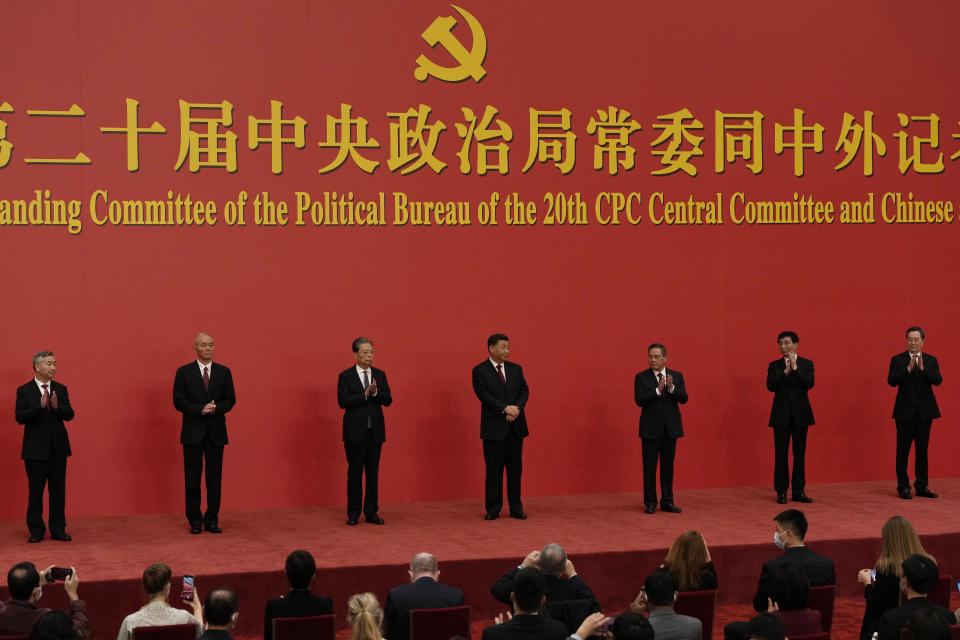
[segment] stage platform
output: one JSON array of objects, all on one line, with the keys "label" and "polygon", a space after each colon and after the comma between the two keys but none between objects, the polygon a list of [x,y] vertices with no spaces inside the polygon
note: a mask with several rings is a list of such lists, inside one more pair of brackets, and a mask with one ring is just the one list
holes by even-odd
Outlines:
[{"label": "stage platform", "polygon": [[[340,626],[344,624],[346,599],[355,592],[372,591],[383,601],[389,588],[407,581],[406,564],[415,552],[430,551],[440,558],[441,581],[464,589],[478,628],[506,607],[491,598],[488,587],[532,550],[554,541],[563,544],[581,576],[594,590],[605,612],[624,610],[677,535],[688,528],[704,533],[719,575],[718,599],[724,610],[718,621],[747,614],[762,562],[780,553],[773,545],[773,516],[783,509],[771,488],[681,490],[676,497],[684,513],[645,515],[640,493],[571,495],[529,498],[524,501],[529,520],[520,521],[505,517],[487,522],[480,501],[386,504],[380,510],[387,524],[346,526],[343,507],[319,507],[294,510],[225,512],[220,519],[224,534],[189,535],[186,520],[177,514],[71,520],[67,528],[74,541],[28,544],[24,522],[0,522],[0,567],[5,571],[18,561],[31,560],[41,568],[52,564],[76,567],[81,583],[80,596],[88,602],[95,638],[114,638],[122,618],[142,604],[140,576],[145,565],[161,560],[171,565],[175,575],[195,573],[200,594],[220,585],[233,586],[241,597],[241,623],[237,637],[256,637],[261,633],[264,600],[284,594],[283,560],[292,549],[309,549],[320,567],[316,591],[333,597]],[[892,482],[809,485],[807,493],[816,500],[809,505],[787,504],[804,510],[810,522],[807,544],[836,561],[839,598],[850,598],[851,618],[863,613],[856,571],[873,565],[880,551],[880,526],[891,515],[905,515],[915,525],[928,551],[938,559],[942,572],[960,576],[960,478],[932,481],[940,499],[899,500]],[[836,619],[834,638],[854,638],[860,621]],[[45,589],[44,606],[66,606],[61,586]]]}]

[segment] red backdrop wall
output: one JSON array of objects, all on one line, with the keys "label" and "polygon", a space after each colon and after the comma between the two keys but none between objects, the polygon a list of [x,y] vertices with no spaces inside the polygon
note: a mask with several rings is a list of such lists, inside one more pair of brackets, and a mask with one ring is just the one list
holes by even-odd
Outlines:
[{"label": "red backdrop wall", "polygon": [[[651,341],[666,343],[671,366],[684,372],[690,394],[678,456],[678,488],[772,484],[772,436],[766,424],[771,399],[763,384],[780,329],[797,330],[802,354],[816,361],[815,416],[807,453],[809,482],[894,479],[893,390],[884,383],[890,356],[904,348],[903,330],[916,322],[928,331],[926,350],[940,358],[946,383],[937,391],[944,417],[933,426],[931,476],[954,476],[958,406],[953,389],[958,351],[955,224],[887,224],[879,215],[885,192],[955,203],[960,103],[953,44],[960,6],[940,3],[810,2],[797,6],[765,2],[603,3],[487,2],[466,6],[486,32],[485,78],[454,83],[412,77],[419,54],[454,67],[451,57],[419,37],[437,16],[459,15],[443,2],[37,2],[5,7],[0,93],[10,157],[0,171],[0,200],[33,199],[37,189],[83,204],[81,233],[58,226],[0,224],[5,296],[0,352],[0,405],[10,412],[0,435],[0,519],[21,519],[25,506],[25,475],[18,457],[22,430],[13,420],[15,388],[30,379],[33,353],[53,349],[78,415],[69,426],[74,453],[68,471],[69,516],[179,511],[182,507],[182,461],[171,391],[175,368],[193,359],[192,338],[201,329],[215,334],[218,360],[232,368],[239,402],[228,417],[224,510],[344,503],[345,465],[335,393],[336,375],[353,362],[349,344],[357,335],[371,336],[394,393],[381,469],[383,503],[481,497],[482,467],[478,404],[470,386],[470,368],[486,357],[486,335],[506,331],[531,386],[523,488],[526,495],[639,490],[640,444],[631,385]],[[168,190],[222,205],[243,190],[295,204],[295,191],[353,193],[364,201],[386,192],[386,227],[256,226],[247,212],[247,226],[175,227],[96,226],[89,217],[89,197],[99,188],[115,199],[164,200]],[[876,195],[876,224],[736,225],[726,216],[723,226],[652,224],[647,206],[656,191],[670,201],[701,199],[792,200],[794,192],[837,204]],[[233,132],[238,135],[237,170],[174,168],[180,145],[179,101],[234,104]],[[422,105],[445,124],[435,155],[449,166],[439,175],[427,167],[407,176],[388,169],[391,113]],[[481,114],[489,103],[514,130],[507,175],[458,171],[462,106]],[[570,110],[578,160],[569,174],[547,161],[522,172],[529,147],[529,110]],[[740,159],[715,172],[715,111],[763,114],[763,172],[754,175]],[[318,173],[337,153],[317,145],[343,102],[365,119],[380,148],[361,151],[381,164],[371,176],[349,161],[335,172]],[[610,105],[628,110],[642,128],[630,136],[637,167],[595,171],[588,121]],[[703,156],[690,158],[698,172],[659,176],[658,117],[685,108],[703,124]],[[305,149],[284,145],[282,174],[272,175],[269,145],[248,149],[247,116],[268,117],[270,99],[284,102],[283,117],[307,120]],[[421,201],[469,200],[474,210],[470,227],[392,225],[391,193]],[[862,153],[844,170],[837,146],[845,112],[862,124],[868,109],[887,151],[865,177]],[[795,108],[824,127],[822,152],[805,151],[803,177],[794,176],[793,150],[775,153],[775,125],[792,126]],[[495,192],[535,202],[542,217],[532,226],[479,225],[476,206]],[[941,172],[901,171],[898,132],[929,137],[930,122],[898,120],[900,112],[911,118],[938,116],[939,146],[921,145],[922,163],[944,162]],[[103,134],[100,127],[124,127],[126,97],[140,101],[140,127],[159,121],[167,133],[140,136],[140,171],[128,172],[126,136]],[[641,224],[600,225],[592,209],[599,192],[641,193]],[[545,193],[583,194],[589,225],[543,226]],[[71,157],[81,151],[93,160],[87,165],[28,165],[26,158]],[[28,110],[63,110],[76,103],[86,114],[79,118],[30,116]],[[469,49],[470,31],[461,23],[453,32]]]}]

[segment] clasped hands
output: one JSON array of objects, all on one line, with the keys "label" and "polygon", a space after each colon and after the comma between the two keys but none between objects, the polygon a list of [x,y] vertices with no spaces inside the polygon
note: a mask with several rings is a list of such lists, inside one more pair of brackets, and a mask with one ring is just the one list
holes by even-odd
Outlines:
[{"label": "clasped hands", "polygon": [[203,415],[209,415],[215,413],[216,409],[216,403],[212,401],[203,406],[202,412]]},{"label": "clasped hands", "polygon": [[377,384],[375,379],[370,382],[368,387],[364,390],[364,394],[365,398],[369,397],[376,394],[377,390]]},{"label": "clasped hands", "polygon": [[[56,410],[58,407],[58,398],[55,390],[49,397],[49,403],[52,408]],[[45,409],[47,408],[47,398],[45,395],[41,397],[41,407]]]},{"label": "clasped hands", "polygon": [[921,371],[925,370],[924,369],[922,354],[917,356],[911,356],[910,361],[907,368],[908,372],[912,372],[916,367]]},{"label": "clasped hands", "polygon": [[506,419],[508,423],[514,422],[520,415],[520,410],[518,406],[514,405],[509,405],[504,408],[504,412],[506,415]]},{"label": "clasped hands", "polygon": [[663,395],[665,390],[671,394],[674,390],[674,382],[673,378],[671,374],[666,374],[665,376],[660,378],[657,389],[658,395]]}]

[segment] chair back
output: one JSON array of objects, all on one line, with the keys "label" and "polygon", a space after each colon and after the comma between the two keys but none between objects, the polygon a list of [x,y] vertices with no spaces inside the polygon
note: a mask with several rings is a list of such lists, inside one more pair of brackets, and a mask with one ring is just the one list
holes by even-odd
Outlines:
[{"label": "chair back", "polygon": [[448,640],[455,635],[470,639],[471,606],[467,605],[453,607],[429,609],[415,609],[410,611],[410,640]]},{"label": "chair back", "polygon": [[824,632],[829,635],[831,631],[836,587],[835,585],[819,586],[811,587],[808,605],[809,608],[820,612],[822,625]]},{"label": "chair back", "polygon": [[945,608],[950,608],[950,599],[953,582],[952,576],[940,574],[937,582],[928,594],[928,600]]},{"label": "chair back", "polygon": [[702,640],[711,640],[715,614],[716,590],[702,590],[698,591],[679,592],[673,609],[676,613],[693,617],[700,620],[702,627]]},{"label": "chair back", "polygon": [[334,613],[325,615],[290,618],[274,618],[273,623],[273,640],[334,640],[335,636],[336,617]]},{"label": "chair back", "polygon": [[600,611],[598,604],[594,601],[587,599],[578,599],[574,600],[554,601],[547,601],[545,607],[547,614],[553,619],[562,622],[567,627],[569,635],[575,633],[584,619],[592,613]]},{"label": "chair back", "polygon": [[790,636],[790,640],[829,640],[831,635],[827,632],[823,632],[819,633],[802,635],[796,635]]},{"label": "chair back", "polygon": [[134,640],[195,640],[197,626],[191,623],[186,624],[154,626],[147,626],[137,627],[133,629],[133,636]]}]

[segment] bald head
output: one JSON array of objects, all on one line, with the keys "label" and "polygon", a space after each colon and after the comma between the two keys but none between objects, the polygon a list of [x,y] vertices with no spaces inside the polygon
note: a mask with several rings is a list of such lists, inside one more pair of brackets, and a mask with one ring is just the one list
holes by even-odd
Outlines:
[{"label": "bald head", "polygon": [[565,551],[562,546],[556,543],[551,543],[544,547],[541,552],[539,558],[539,567],[542,573],[546,575],[558,576],[562,575],[566,566],[567,557]]},{"label": "bald head", "polygon": [[201,332],[195,337],[194,346],[198,359],[204,364],[209,364],[213,360],[215,346],[213,336],[205,332]]},{"label": "bald head", "polygon": [[417,554],[411,559],[409,571],[411,580],[413,582],[423,577],[429,577],[436,581],[439,574],[438,562],[435,556],[429,553],[423,552]]}]

